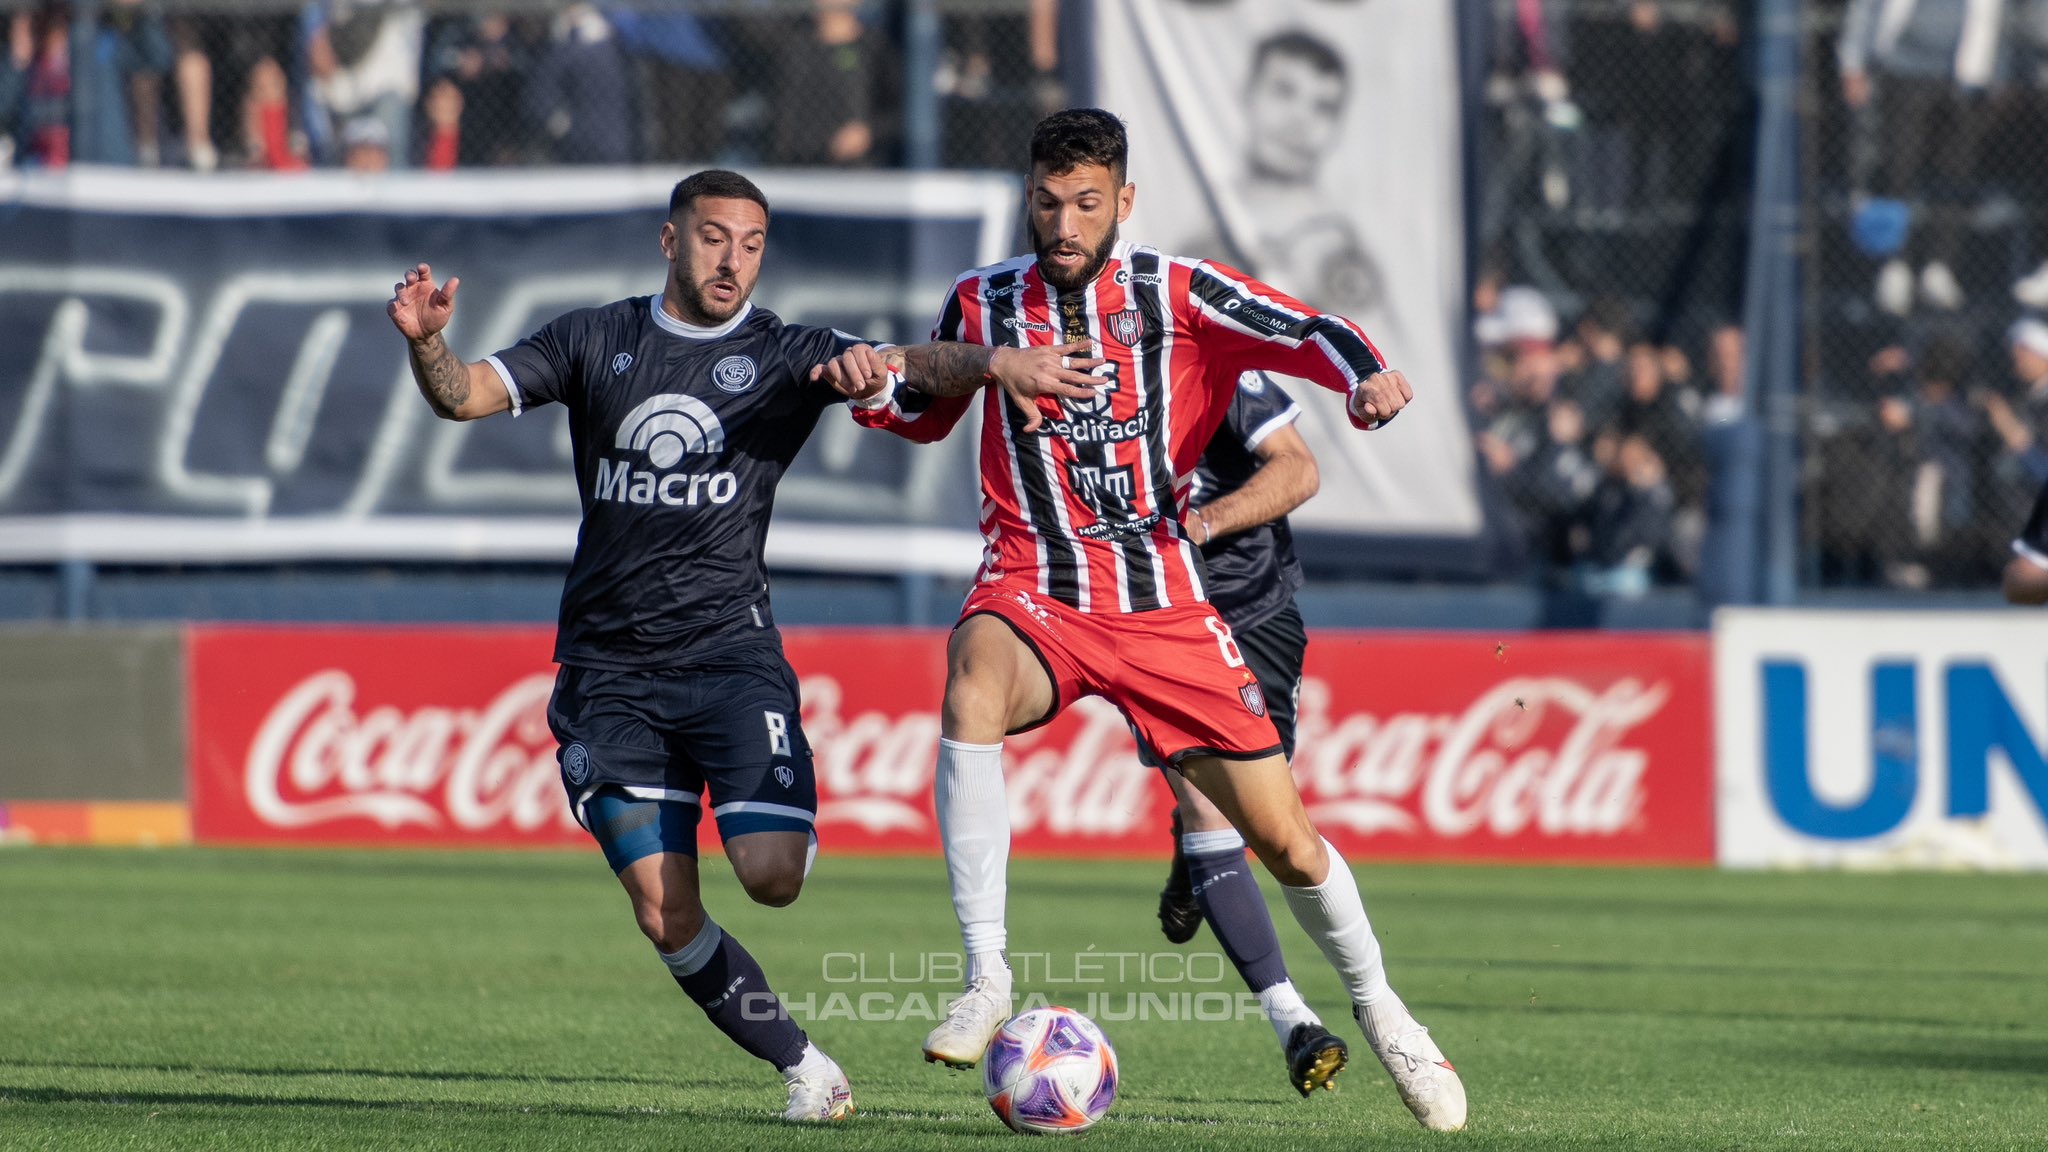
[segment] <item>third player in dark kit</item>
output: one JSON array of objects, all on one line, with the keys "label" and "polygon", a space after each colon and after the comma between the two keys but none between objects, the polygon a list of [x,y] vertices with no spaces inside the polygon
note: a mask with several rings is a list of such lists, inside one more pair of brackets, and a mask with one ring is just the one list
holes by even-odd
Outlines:
[{"label": "third player in dark kit", "polygon": [[[1293,758],[1296,702],[1308,638],[1293,598],[1304,582],[1285,516],[1314,495],[1319,484],[1315,459],[1294,426],[1303,411],[1270,377],[1256,371],[1242,375],[1222,424],[1204,451],[1193,479],[1185,522],[1203,557],[1209,600],[1228,626],[1257,684],[1286,756]],[[1287,1058],[1290,1083],[1305,1096],[1317,1087],[1331,1088],[1348,1059],[1347,1045],[1324,1026],[1291,982],[1272,921],[1245,859],[1245,841],[1222,813],[1174,770],[1163,768],[1177,800],[1172,822],[1175,852],[1158,910],[1163,931],[1174,944],[1190,940],[1205,919],[1250,990],[1257,995]],[[1166,762],[1137,735],[1143,762],[1159,768]]]},{"label": "third player in dark kit", "polygon": [[[441,334],[452,315],[458,279],[437,288],[425,263],[406,273],[387,310],[409,344],[414,376],[438,416],[463,420],[561,402],[568,413],[583,518],[562,601],[555,656],[562,666],[548,711],[570,806],[598,844],[631,899],[637,921],[682,989],[736,1045],[782,1071],[788,1090],[786,1120],[840,1120],[854,1109],[846,1077],[787,1015],[752,956],[707,916],[700,899],[695,840],[705,793],[737,879],[754,901],[779,907],[797,899],[814,849],[815,779],[801,724],[796,678],[784,658],[769,603],[763,551],[776,485],[826,408],[842,399],[868,400],[874,388],[823,383],[820,366],[857,342],[834,330],[790,325],[750,303],[766,244],[769,205],[757,187],[736,173],[708,170],[677,184],[659,238],[670,271],[663,292],[563,315],[517,345],[470,364],[452,354]],[[905,377],[1025,385],[1089,379],[1060,365],[1070,347],[997,359],[984,350],[932,346],[905,362]]]}]

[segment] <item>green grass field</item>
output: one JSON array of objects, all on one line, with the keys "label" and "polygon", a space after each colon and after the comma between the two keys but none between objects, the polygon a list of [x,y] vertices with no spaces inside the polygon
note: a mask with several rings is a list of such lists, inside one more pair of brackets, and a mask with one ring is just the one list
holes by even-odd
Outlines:
[{"label": "green grass field", "polygon": [[[922,1020],[816,1020],[809,1030],[851,1074],[861,1115],[843,1128],[801,1131],[779,1123],[780,1080],[724,1043],[678,992],[635,930],[598,856],[8,849],[0,852],[0,1148],[991,1148],[1014,1140],[982,1103],[979,1079],[921,1063]],[[1262,1021],[1105,1023],[1122,1059],[1123,1093],[1089,1148],[2039,1148],[2048,1142],[2048,887],[2033,877],[1729,875],[1700,871],[1367,867],[1359,871],[1397,985],[1461,1069],[1472,1099],[1469,1131],[1445,1138],[1416,1128],[1362,1043],[1340,1091],[1303,1102],[1285,1087],[1273,1035]],[[830,984],[824,953],[865,953],[873,976],[916,975],[919,954],[957,947],[938,862],[825,858],[794,909],[746,906],[728,873],[709,868],[713,913],[751,947],[783,993],[948,991],[943,985]],[[1059,955],[1156,950],[1154,862],[1019,863],[1011,875],[1013,948]],[[1335,980],[1280,908],[1276,910],[1297,978],[1312,1001],[1354,1038]],[[1028,988],[1077,1004],[1089,992],[1188,990],[1126,984]]]}]

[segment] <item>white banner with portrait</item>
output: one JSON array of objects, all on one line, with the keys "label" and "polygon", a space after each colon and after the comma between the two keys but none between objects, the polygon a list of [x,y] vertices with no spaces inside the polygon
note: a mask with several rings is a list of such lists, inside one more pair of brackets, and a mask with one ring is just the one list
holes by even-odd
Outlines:
[{"label": "white banner with portrait", "polygon": [[1132,138],[1131,176],[1139,192],[1125,235],[1176,254],[1222,259],[1315,306],[1355,320],[1416,389],[1414,404],[1388,427],[1365,436],[1349,427],[1340,396],[1300,381],[1291,388],[1307,409],[1300,429],[1321,463],[1321,493],[1291,518],[1300,529],[1350,533],[1469,538],[1481,529],[1472,450],[1457,371],[1464,285],[1459,94],[1454,6],[1441,0],[1123,0],[1095,5],[1095,102],[1125,118]]}]

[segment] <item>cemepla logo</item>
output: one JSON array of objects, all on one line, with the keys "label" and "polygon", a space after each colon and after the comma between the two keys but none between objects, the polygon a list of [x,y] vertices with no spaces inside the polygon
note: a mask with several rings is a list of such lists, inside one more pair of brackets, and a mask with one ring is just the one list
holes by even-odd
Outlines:
[{"label": "cemepla logo", "polygon": [[622,352],[616,355],[611,362],[611,366],[615,375],[623,374],[632,365],[634,358],[631,354]]},{"label": "cemepla logo", "polygon": [[580,787],[590,778],[591,768],[587,749],[581,742],[574,742],[564,748],[562,754],[562,766],[564,773],[572,785]]},{"label": "cemepla logo", "polygon": [[743,355],[732,355],[717,361],[712,371],[713,380],[717,387],[728,393],[741,393],[753,386],[757,378],[757,366],[751,358]]},{"label": "cemepla logo", "polygon": [[672,468],[687,454],[716,454],[724,451],[725,441],[722,426],[714,413],[703,401],[689,395],[666,393],[656,395],[636,406],[621,422],[615,440],[617,448],[645,451],[655,468]]}]

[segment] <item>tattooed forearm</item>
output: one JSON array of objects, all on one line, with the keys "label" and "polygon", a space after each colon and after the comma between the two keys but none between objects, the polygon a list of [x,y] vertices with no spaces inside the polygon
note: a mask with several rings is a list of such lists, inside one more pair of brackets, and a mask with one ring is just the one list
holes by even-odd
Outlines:
[{"label": "tattooed forearm", "polygon": [[410,360],[413,375],[425,398],[439,415],[449,418],[468,401],[470,394],[468,366],[450,350],[441,334],[437,332],[423,340],[409,342]]},{"label": "tattooed forearm", "polygon": [[884,357],[902,372],[907,383],[926,395],[940,397],[967,395],[979,390],[987,382],[997,348],[960,343],[940,342],[890,350]]}]

